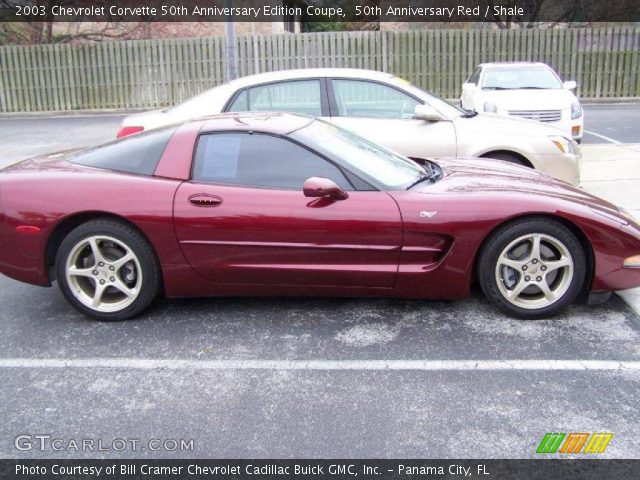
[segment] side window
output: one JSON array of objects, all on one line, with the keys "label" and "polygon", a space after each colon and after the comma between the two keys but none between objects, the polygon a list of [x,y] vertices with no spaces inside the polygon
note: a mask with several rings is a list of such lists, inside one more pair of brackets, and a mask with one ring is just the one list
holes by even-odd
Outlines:
[{"label": "side window", "polygon": [[167,144],[175,131],[175,127],[170,129],[133,136],[89,150],[70,158],[70,162],[87,166],[131,173],[152,175],[154,172]]},{"label": "side window", "polygon": [[247,111],[279,111],[306,114],[316,116],[322,115],[321,100],[321,89],[319,80],[302,80],[300,81],[281,82],[259,86],[243,90],[234,100],[228,110],[232,112]]},{"label": "side window", "polygon": [[192,176],[194,180],[227,184],[279,189],[301,189],[305,180],[314,176],[328,178],[332,180],[345,190],[353,189],[339,168],[312,152],[286,139],[264,134],[234,133],[213,133],[200,136],[197,144]]},{"label": "side window", "polygon": [[338,109],[338,115],[348,117],[393,118],[407,119],[413,118],[415,106],[421,102],[408,95],[392,87],[372,82],[356,80],[345,80],[337,79],[332,81]]},{"label": "side window", "polygon": [[481,72],[481,68],[479,66],[472,74],[468,79],[467,82],[468,83],[476,84],[477,85]]}]

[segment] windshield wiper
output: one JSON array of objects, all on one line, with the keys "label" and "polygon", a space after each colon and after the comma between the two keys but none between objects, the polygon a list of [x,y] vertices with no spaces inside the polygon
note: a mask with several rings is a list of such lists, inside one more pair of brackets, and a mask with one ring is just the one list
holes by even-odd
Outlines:
[{"label": "windshield wiper", "polygon": [[487,86],[489,87],[482,87],[482,90],[509,90],[514,89],[509,87],[491,86]]},{"label": "windshield wiper", "polygon": [[425,168],[428,168],[428,172],[415,181],[405,189],[408,190],[421,183],[427,180],[433,183],[440,177],[439,173],[435,171],[432,165],[428,161],[424,165]]},{"label": "windshield wiper", "polygon": [[414,182],[409,185],[406,189],[407,190],[408,190],[421,183],[426,180],[428,180],[432,177],[429,175],[424,175]]},{"label": "windshield wiper", "polygon": [[545,87],[529,86],[521,86],[523,87],[519,87],[519,89],[546,89]]}]

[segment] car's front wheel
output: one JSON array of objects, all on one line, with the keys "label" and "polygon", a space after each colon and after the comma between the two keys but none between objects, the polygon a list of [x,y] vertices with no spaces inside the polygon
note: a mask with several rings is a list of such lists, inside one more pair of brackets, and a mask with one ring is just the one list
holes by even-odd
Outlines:
[{"label": "car's front wheel", "polygon": [[513,164],[527,167],[532,168],[529,164],[521,158],[513,154],[506,152],[494,152],[496,153],[491,153],[483,155],[482,158],[488,158],[492,159],[505,161]]},{"label": "car's front wheel", "polygon": [[62,293],[73,306],[86,315],[99,320],[123,320],[133,317],[148,307],[158,293],[160,286],[160,272],[154,253],[145,238],[133,228],[123,223],[110,220],[94,220],[81,225],[69,233],[60,246],[56,258],[56,276]]},{"label": "car's front wheel", "polygon": [[530,319],[549,317],[558,313],[570,304],[579,293],[584,283],[586,274],[586,258],[583,248],[574,234],[561,223],[549,219],[534,218],[520,220],[507,225],[494,232],[487,241],[480,255],[478,273],[482,290],[490,301],[508,314],[519,318]]}]

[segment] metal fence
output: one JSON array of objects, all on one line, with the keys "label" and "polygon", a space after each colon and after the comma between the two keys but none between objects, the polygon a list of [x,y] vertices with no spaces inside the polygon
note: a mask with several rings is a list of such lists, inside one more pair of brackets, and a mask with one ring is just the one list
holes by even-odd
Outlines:
[{"label": "metal fence", "polygon": [[[622,25],[602,28],[505,30],[483,29],[362,32],[335,32],[237,37],[238,73],[244,75],[282,69],[324,67],[348,67],[389,71],[445,98],[458,98],[463,81],[478,63],[494,61],[543,61],[554,67],[564,79],[578,80],[578,93],[584,98],[640,97],[640,27]],[[81,109],[150,108],[172,105],[226,80],[225,41],[223,37],[121,41],[107,41],[97,44],[67,45],[0,46],[0,112],[60,111]]]}]

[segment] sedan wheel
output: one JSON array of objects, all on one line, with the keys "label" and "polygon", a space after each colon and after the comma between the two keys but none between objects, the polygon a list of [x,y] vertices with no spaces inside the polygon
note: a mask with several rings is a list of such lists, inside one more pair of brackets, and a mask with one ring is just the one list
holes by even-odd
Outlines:
[{"label": "sedan wheel", "polygon": [[562,225],[554,221],[538,219],[540,220],[522,220],[501,229],[489,238],[481,255],[479,270],[481,285],[486,295],[491,301],[509,314],[522,318],[539,318],[554,315],[575,299],[584,282],[586,267],[585,255],[579,242],[573,234]]},{"label": "sedan wheel", "polygon": [[512,154],[504,152],[494,152],[496,153],[491,153],[483,155],[482,158],[487,158],[504,161],[518,165],[533,168],[520,158]]},{"label": "sedan wheel", "polygon": [[94,318],[104,320],[120,320],[132,317],[144,309],[156,296],[159,286],[159,270],[153,253],[144,238],[135,230],[123,224],[110,221],[94,221],[83,225],[71,232],[63,242],[57,256],[57,277],[62,291],[70,302],[82,312]]}]

